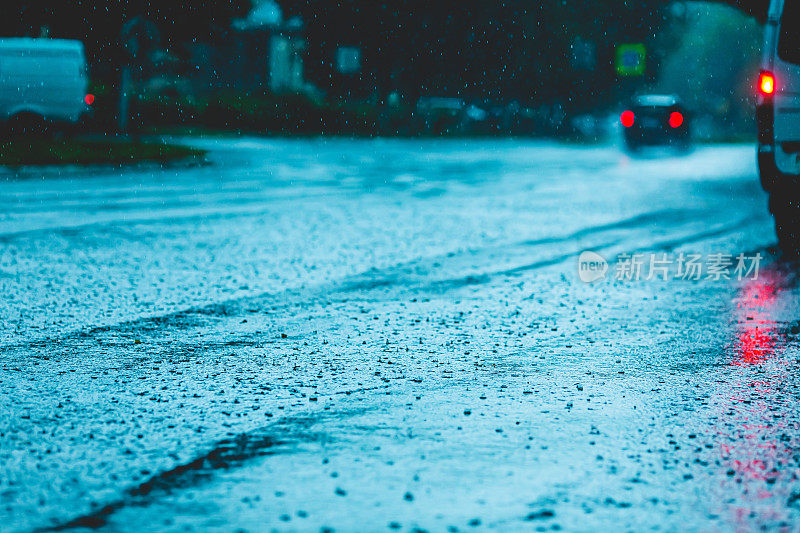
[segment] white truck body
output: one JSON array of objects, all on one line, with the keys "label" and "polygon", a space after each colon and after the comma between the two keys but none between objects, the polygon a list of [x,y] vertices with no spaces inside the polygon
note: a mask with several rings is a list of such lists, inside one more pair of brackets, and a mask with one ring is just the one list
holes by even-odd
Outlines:
[{"label": "white truck body", "polygon": [[777,169],[784,173],[796,175],[800,174],[800,0],[772,0],[770,6],[765,32],[766,36],[762,64],[762,69],[774,75],[775,85],[773,100],[774,120],[774,156]]},{"label": "white truck body", "polygon": [[88,87],[88,80],[84,48],[81,41],[50,39],[16,38],[1,38],[0,43],[0,122],[5,122],[14,117],[24,114],[36,115],[50,122],[77,123],[88,110],[86,99]]}]

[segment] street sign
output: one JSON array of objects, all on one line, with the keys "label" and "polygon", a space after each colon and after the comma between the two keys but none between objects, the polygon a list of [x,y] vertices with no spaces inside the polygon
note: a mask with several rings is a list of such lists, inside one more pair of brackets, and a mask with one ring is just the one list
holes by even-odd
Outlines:
[{"label": "street sign", "polygon": [[631,43],[629,44],[621,44],[616,47],[615,60],[615,68],[618,75],[623,77],[638,76],[644,75],[646,66],[646,48],[644,44],[640,43]]},{"label": "street sign", "polygon": [[356,74],[361,71],[361,49],[356,47],[348,46],[342,46],[337,49],[336,58],[336,64],[338,72],[342,74]]}]

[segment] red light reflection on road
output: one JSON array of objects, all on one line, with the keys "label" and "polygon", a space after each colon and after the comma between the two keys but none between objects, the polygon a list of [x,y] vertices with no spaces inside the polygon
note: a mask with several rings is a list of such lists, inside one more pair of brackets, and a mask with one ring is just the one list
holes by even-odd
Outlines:
[{"label": "red light reflection on road", "polygon": [[783,355],[784,340],[778,330],[774,315],[782,281],[778,273],[767,271],[757,280],[748,281],[741,289],[737,301],[735,333],[732,355],[730,376],[733,380],[723,402],[719,438],[722,493],[730,502],[728,510],[737,530],[747,530],[757,524],[763,527],[774,527],[790,519],[790,510],[786,508],[786,503],[793,490],[800,490],[796,485],[800,475],[793,460],[793,452],[789,446],[798,428],[788,427],[786,421],[793,404],[781,391],[789,384],[789,363]]},{"label": "red light reflection on road", "polygon": [[770,315],[770,310],[777,297],[776,281],[771,272],[764,272],[763,279],[750,281],[743,287],[737,305],[739,328],[738,338],[733,350],[736,356],[732,364],[737,366],[757,364],[765,362],[775,353],[775,324]]}]

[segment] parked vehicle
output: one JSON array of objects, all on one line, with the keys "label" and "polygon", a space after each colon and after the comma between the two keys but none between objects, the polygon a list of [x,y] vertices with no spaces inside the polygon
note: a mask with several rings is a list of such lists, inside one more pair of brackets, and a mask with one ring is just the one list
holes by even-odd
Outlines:
[{"label": "parked vehicle", "polygon": [[630,107],[621,114],[620,120],[624,128],[623,134],[626,145],[630,150],[636,150],[646,145],[670,145],[686,149],[690,144],[690,130],[688,113],[677,97],[673,95],[646,94],[635,97]]},{"label": "parked vehicle", "polygon": [[774,217],[777,236],[780,246],[787,252],[797,253],[800,248],[800,164],[800,0],[772,0],[768,13],[761,70],[758,82],[756,115],[758,127],[758,161],[761,184],[770,195],[769,208]]},{"label": "parked vehicle", "polygon": [[69,40],[20,38],[0,38],[0,123],[17,133],[28,133],[42,130],[49,124],[75,125],[90,109],[95,97],[88,93],[88,79],[84,48],[80,41]]},{"label": "parked vehicle", "polygon": [[415,113],[422,123],[421,125],[424,129],[438,134],[461,129],[464,125],[465,117],[466,104],[461,98],[445,97],[435,97],[425,96],[418,100]]}]

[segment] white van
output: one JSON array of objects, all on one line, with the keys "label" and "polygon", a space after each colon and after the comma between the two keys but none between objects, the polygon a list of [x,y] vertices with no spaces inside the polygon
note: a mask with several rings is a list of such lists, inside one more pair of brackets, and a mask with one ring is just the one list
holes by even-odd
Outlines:
[{"label": "white van", "polygon": [[88,110],[95,99],[88,93],[88,78],[83,44],[79,41],[71,40],[16,38],[2,38],[0,42],[0,122],[7,125],[21,123],[29,125],[51,123],[76,124]]},{"label": "white van", "polygon": [[758,126],[758,161],[762,186],[770,195],[769,207],[774,216],[779,243],[784,250],[793,253],[800,252],[800,0],[771,0],[765,32],[765,42],[760,76],[758,82],[756,115]]}]

